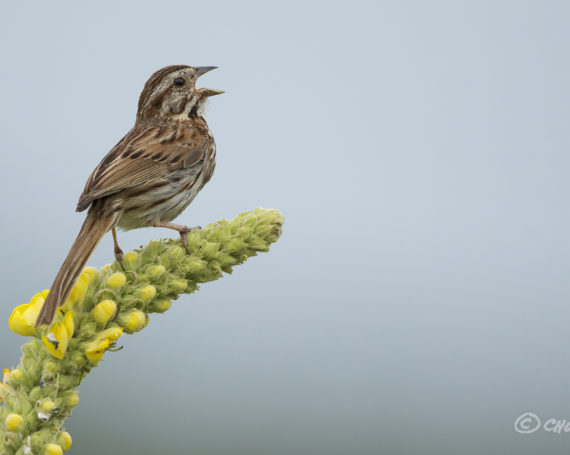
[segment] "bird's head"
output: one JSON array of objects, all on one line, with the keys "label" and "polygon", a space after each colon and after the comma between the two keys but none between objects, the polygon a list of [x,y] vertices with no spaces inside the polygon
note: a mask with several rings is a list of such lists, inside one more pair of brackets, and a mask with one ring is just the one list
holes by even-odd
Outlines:
[{"label": "bird's head", "polygon": [[182,65],[164,67],[155,72],[146,83],[140,95],[137,116],[137,121],[144,122],[169,119],[184,120],[193,117],[199,117],[203,116],[207,98],[224,92],[206,88],[198,89],[194,86],[198,78],[202,75],[217,68],[213,66],[197,67]]}]

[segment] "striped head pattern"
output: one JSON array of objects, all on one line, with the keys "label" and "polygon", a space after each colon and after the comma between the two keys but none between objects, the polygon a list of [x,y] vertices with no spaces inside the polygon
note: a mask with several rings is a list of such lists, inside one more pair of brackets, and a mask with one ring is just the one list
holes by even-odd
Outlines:
[{"label": "striped head pattern", "polygon": [[176,120],[183,121],[189,118],[203,116],[205,105],[208,97],[222,93],[222,91],[205,88],[197,89],[195,85],[198,78],[202,75],[216,68],[215,66],[195,67],[184,65],[174,65],[160,69],[153,74],[146,83],[140,96],[138,105],[137,122],[152,123],[153,121]]}]

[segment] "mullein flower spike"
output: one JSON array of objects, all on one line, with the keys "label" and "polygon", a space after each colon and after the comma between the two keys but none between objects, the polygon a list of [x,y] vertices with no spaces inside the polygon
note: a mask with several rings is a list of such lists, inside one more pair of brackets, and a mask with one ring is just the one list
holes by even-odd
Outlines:
[{"label": "mullein flower spike", "polygon": [[243,214],[230,221],[222,220],[188,234],[189,255],[178,240],[153,241],[141,250],[127,252],[123,257],[121,266],[117,262],[102,267],[100,271],[91,267],[84,269],[67,301],[60,307],[52,324],[48,327],[35,327],[36,318],[49,291],[45,290],[33,296],[28,303],[16,307],[9,319],[9,328],[16,333],[31,338],[22,346],[22,357],[17,369],[4,370],[0,393],[0,455],[39,454],[57,455],[71,448],[71,437],[63,428],[64,421],[79,402],[77,388],[85,375],[101,361],[106,351],[113,349],[121,336],[142,330],[149,323],[149,313],[162,313],[168,310],[181,293],[192,293],[198,289],[198,284],[221,278],[222,272],[231,273],[233,267],[262,251],[268,251],[269,245],[279,238],[284,217],[276,210],[257,209]]}]

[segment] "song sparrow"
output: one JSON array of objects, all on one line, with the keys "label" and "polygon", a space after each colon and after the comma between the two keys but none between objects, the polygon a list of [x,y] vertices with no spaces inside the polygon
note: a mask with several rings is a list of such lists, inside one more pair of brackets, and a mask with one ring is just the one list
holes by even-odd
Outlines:
[{"label": "song sparrow", "polygon": [[122,252],[117,242],[116,227],[126,230],[150,226],[170,228],[179,231],[183,245],[187,248],[186,234],[192,229],[185,226],[171,223],[192,201],[213,174],[216,154],[214,139],[203,116],[207,98],[224,92],[205,88],[195,89],[196,78],[217,67],[196,67],[178,65],[163,68],[154,73],[146,83],[139,99],[136,121],[133,128],[103,159],[90,176],[77,204],[77,211],[89,210],[84,223],[63,264],[56,277],[37,319],[36,326],[51,323],[57,308],[65,302],[84,266],[102,237],[107,231],[112,230],[116,259],[121,262]]}]

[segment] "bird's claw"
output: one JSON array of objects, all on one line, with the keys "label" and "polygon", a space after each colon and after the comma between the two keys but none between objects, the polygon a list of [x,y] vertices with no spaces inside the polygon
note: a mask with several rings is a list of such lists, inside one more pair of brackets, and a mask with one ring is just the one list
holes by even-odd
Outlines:
[{"label": "bird's claw", "polygon": [[185,249],[187,254],[190,254],[189,247],[188,248],[187,234],[192,231],[194,230],[201,229],[201,226],[197,226],[193,227],[184,226],[179,232],[180,232],[181,243]]}]

